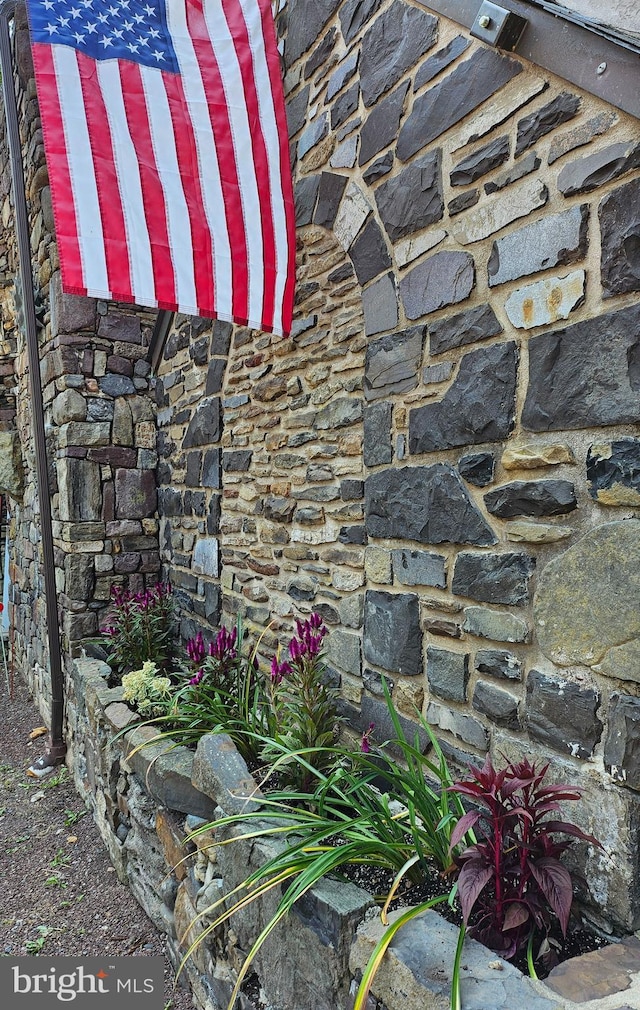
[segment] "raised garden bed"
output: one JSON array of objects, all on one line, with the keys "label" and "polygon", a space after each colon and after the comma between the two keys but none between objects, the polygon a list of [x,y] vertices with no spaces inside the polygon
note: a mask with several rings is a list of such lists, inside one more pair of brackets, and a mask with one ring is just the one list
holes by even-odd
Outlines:
[{"label": "raised garden bed", "polygon": [[[256,808],[262,797],[228,737],[221,735],[202,738],[196,751],[166,743],[147,744],[154,731],[140,726],[124,732],[137,718],[122,701],[122,689],[107,687],[108,667],[96,660],[77,661],[69,694],[69,758],[78,788],[90,805],[121,881],[128,884],[153,921],[165,931],[176,966],[193,936],[192,921],[241,882],[275,850],[273,839],[241,840],[242,828],[239,824],[216,833],[216,841],[235,835],[232,844],[213,846],[213,833],[198,835],[197,844],[185,849],[185,837],[195,828],[228,814]],[[276,1010],[350,1010],[358,980],[382,929],[372,896],[354,883],[323,879],[265,942],[255,959],[251,992],[262,994],[263,1005]],[[369,1007],[390,1010],[448,1010],[451,972],[458,930],[436,912],[427,912],[400,929],[377,974]],[[280,895],[271,892],[213,932],[195,951],[184,969],[198,1005],[209,1010],[225,1009],[238,971],[255,938],[272,915]],[[464,949],[461,991],[462,1010],[524,1006],[531,1010],[561,1010],[565,1005],[544,983],[532,981],[479,943],[467,940]],[[242,993],[239,1004],[246,1010],[258,1004]]]}]

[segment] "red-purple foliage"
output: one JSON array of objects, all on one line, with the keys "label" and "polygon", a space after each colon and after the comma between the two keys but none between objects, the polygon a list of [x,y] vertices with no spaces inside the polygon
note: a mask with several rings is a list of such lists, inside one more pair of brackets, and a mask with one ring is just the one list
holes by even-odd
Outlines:
[{"label": "red-purple foliage", "polygon": [[472,780],[455,782],[450,790],[469,798],[478,809],[472,809],[459,820],[451,836],[451,851],[467,832],[473,828],[479,840],[463,851],[455,860],[459,866],[458,891],[464,922],[469,928],[469,934],[506,958],[512,958],[536,928],[547,934],[555,916],[564,935],[567,929],[573,896],[572,878],[559,858],[576,837],[599,847],[599,842],[572,823],[555,818],[561,803],[580,799],[581,791],[578,787],[543,784],[549,765],[538,768],[527,760],[508,764],[503,770],[495,770],[488,756],[483,768],[471,767]]}]

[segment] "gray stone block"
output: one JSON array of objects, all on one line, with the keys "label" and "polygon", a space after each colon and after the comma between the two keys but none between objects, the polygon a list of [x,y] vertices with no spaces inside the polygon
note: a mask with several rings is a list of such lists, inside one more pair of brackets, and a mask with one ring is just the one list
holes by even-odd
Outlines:
[{"label": "gray stone block", "polygon": [[456,472],[448,464],[434,464],[427,467],[407,467],[382,471],[369,476],[365,483],[365,525],[370,536],[384,538],[400,538],[431,544],[450,542],[486,546],[496,542],[496,536],[474,505]]},{"label": "gray stone block", "polygon": [[250,812],[260,809],[263,796],[231,738],[225,733],[211,734],[200,737],[193,760],[191,775],[191,783],[201,793],[207,796],[227,814]]},{"label": "gray stone block", "polygon": [[374,400],[382,397],[386,398],[392,394],[407,392],[416,387],[423,349],[425,328],[421,325],[390,334],[368,343],[365,355],[364,395],[367,400]]},{"label": "gray stone block", "polygon": [[391,425],[393,406],[390,402],[380,402],[367,407],[364,411],[363,422],[364,435],[363,444],[363,459],[365,466],[371,467],[391,462],[393,454],[391,439]]},{"label": "gray stone block", "polygon": [[510,233],[494,242],[488,265],[488,279],[490,287],[560,265],[570,264],[585,257],[588,245],[588,219],[589,209],[587,205],[577,206],[557,214],[547,215],[535,222]]},{"label": "gray stone block", "polygon": [[387,182],[381,184],[375,191],[375,198],[380,216],[386,231],[392,242],[422,229],[442,219],[444,209],[441,173],[441,150],[436,150],[422,156]]},{"label": "gray stone block", "polygon": [[400,293],[407,317],[414,320],[444,307],[464,301],[470,294],[475,284],[475,267],[473,257],[469,253],[458,250],[446,250],[434,254],[409,271],[400,281]]},{"label": "gray stone block", "polygon": [[467,689],[469,678],[469,655],[435,647],[428,645],[426,670],[428,683],[430,692],[440,698],[463,703],[467,701]]},{"label": "gray stone block", "polygon": [[523,605],[529,601],[529,581],[535,568],[535,559],[528,555],[520,553],[484,554],[461,552],[456,559],[451,592],[455,594],[477,600],[481,602],[510,604],[518,606]]},{"label": "gray stone block", "polygon": [[599,215],[601,234],[601,278],[604,298],[632,291],[640,291],[640,258],[638,237],[640,233],[640,179],[636,179],[616,189],[603,199],[599,208]]},{"label": "gray stone block", "polygon": [[425,60],[421,62],[415,77],[414,91],[418,91],[425,84],[432,80],[458,58],[471,45],[471,40],[457,34],[447,45]]},{"label": "gray stone block", "polygon": [[493,337],[502,332],[503,328],[498,320],[492,307],[488,304],[484,304],[454,315],[449,315],[441,319],[429,323],[429,341],[430,351],[432,355],[438,354],[450,349]]},{"label": "gray stone block", "polygon": [[213,800],[193,785],[191,779],[194,754],[185,747],[177,746],[170,740],[158,740],[159,730],[149,726],[142,726],[128,732],[125,737],[126,748],[123,756],[127,766],[131,769],[150,794],[162,805],[170,809],[212,820],[215,808]]},{"label": "gray stone block", "polygon": [[607,769],[614,779],[633,789],[640,790],[640,699],[633,696],[614,694],[611,699],[608,715],[608,731],[605,743],[604,758]]},{"label": "gray stone block", "polygon": [[372,108],[361,129],[360,136],[360,146],[358,162],[360,166],[364,165],[368,162],[377,154],[393,143],[396,139],[407,93],[409,86],[409,82],[405,81],[390,94],[380,101]]},{"label": "gray stone block", "polygon": [[192,448],[196,446],[209,445],[220,440],[221,408],[220,397],[209,397],[200,401],[192,416],[183,440],[182,449]]},{"label": "gray stone block", "polygon": [[533,737],[561,752],[585,759],[591,755],[602,734],[603,726],[596,713],[600,703],[600,693],[594,688],[581,686],[561,674],[549,676],[532,669],[527,679],[526,727]]},{"label": "gray stone block", "polygon": [[414,454],[436,451],[455,447],[505,439],[512,430],[515,417],[515,401],[517,362],[517,348],[514,341],[468,352],[461,360],[457,377],[439,402],[426,404],[411,410],[409,417],[409,453]]},{"label": "gray stone block", "polygon": [[521,515],[532,516],[548,516],[565,514],[577,508],[577,503],[574,486],[571,481],[554,479],[533,481],[515,481],[488,492],[484,496],[486,507],[493,514],[503,519]]},{"label": "gray stone block", "polygon": [[362,230],[355,239],[350,248],[349,253],[359,284],[364,287],[365,285],[391,266],[391,258],[388,251],[385,239],[375,218],[370,217]]},{"label": "gray stone block", "polygon": [[420,626],[418,597],[413,594],[393,594],[381,591],[366,591],[365,598],[363,648],[364,657],[367,661],[388,671],[409,676],[419,675],[422,671],[422,636]]},{"label": "gray stone block", "polygon": [[504,136],[495,139],[479,148],[472,154],[461,160],[453,169],[450,174],[450,182],[452,186],[465,186],[470,184],[501,165],[508,159],[510,151],[509,137]]},{"label": "gray stone block", "polygon": [[581,158],[564,166],[558,177],[558,188],[565,197],[590,191],[640,166],[640,144],[634,141],[615,144]]},{"label": "gray stone block", "polygon": [[493,640],[499,642],[527,642],[529,638],[529,628],[526,621],[509,613],[493,611],[483,607],[474,606],[464,608],[464,617],[463,630],[472,635]]},{"label": "gray stone block", "polygon": [[397,155],[402,161],[406,161],[469,114],[508,83],[522,68],[517,62],[488,48],[475,48],[471,56],[460,64],[440,82],[415,99],[412,111],[406,119],[400,131],[397,148]]},{"label": "gray stone block", "polygon": [[365,324],[365,335],[370,336],[394,329],[398,321],[398,299],[395,281],[393,273],[388,273],[377,280],[366,288],[362,294],[362,301]]},{"label": "gray stone block", "polygon": [[436,553],[407,549],[392,550],[392,557],[393,573],[395,580],[404,585],[425,585],[443,589],[446,588],[446,558],[442,555]]},{"label": "gray stone block", "polygon": [[475,687],[472,702],[473,708],[485,715],[493,722],[502,727],[518,731],[521,727],[519,708],[519,698],[506,691],[488,682],[479,680]]},{"label": "gray stone block", "polygon": [[515,156],[516,157],[535,144],[537,140],[551,132],[560,125],[573,119],[577,114],[581,105],[581,100],[578,96],[563,92],[546,105],[525,117],[518,122]]},{"label": "gray stone block", "polygon": [[476,669],[481,673],[490,675],[500,679],[513,680],[522,680],[522,662],[515,656],[507,651],[486,649],[477,651],[475,662]]},{"label": "gray stone block", "polygon": [[361,50],[360,77],[365,105],[372,106],[380,97],[397,83],[406,71],[413,67],[434,44],[437,38],[438,22],[434,16],[401,0],[393,0],[392,4],[381,15],[363,37]]}]

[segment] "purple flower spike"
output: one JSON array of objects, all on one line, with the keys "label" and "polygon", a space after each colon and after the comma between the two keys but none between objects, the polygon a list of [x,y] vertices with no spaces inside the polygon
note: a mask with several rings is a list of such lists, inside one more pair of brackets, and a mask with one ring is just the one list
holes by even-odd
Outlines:
[{"label": "purple flower spike", "polygon": [[371,748],[369,742],[368,742],[371,734],[376,727],[376,722],[369,722],[368,729],[365,729],[363,733],[360,742],[360,749],[364,755],[365,754],[369,753]]},{"label": "purple flower spike", "polygon": [[273,656],[271,663],[271,681],[273,685],[277,687],[282,682],[283,678],[291,674],[292,670],[290,664],[285,661],[281,663],[279,662],[277,657]]},{"label": "purple flower spike", "polygon": [[190,686],[195,686],[199,685],[203,678],[204,674],[204,671],[201,667],[196,673],[189,681]]},{"label": "purple flower spike", "polygon": [[205,647],[202,632],[198,631],[196,637],[188,640],[186,648],[189,657],[192,662],[199,665],[204,660],[205,654]]}]

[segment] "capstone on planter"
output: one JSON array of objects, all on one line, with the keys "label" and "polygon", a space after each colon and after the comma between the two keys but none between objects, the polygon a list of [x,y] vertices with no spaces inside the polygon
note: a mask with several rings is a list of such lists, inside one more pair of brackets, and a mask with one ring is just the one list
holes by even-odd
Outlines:
[{"label": "capstone on planter", "polygon": [[[150,742],[156,734],[152,727],[132,726],[138,719],[122,701],[122,688],[107,687],[108,666],[96,660],[77,660],[68,687],[68,757],[77,787],[92,811],[120,880],[127,884],[156,926],[165,932],[172,959],[177,968],[197,932],[211,921],[206,910],[236,887],[285,844],[272,838],[242,839],[243,825],[235,824],[216,831],[214,822],[228,814],[259,809],[263,796],[228,735],[203,736],[195,752],[167,741]],[[304,896],[259,949],[252,966],[270,1010],[350,1010],[359,979],[381,931],[372,896],[354,884],[325,878]],[[419,917],[399,931],[378,972],[368,1006],[372,1010],[447,1010],[457,930],[434,911]],[[198,945],[183,971],[202,1010],[225,1010],[240,968],[254,941],[274,913],[282,892],[275,888],[212,932]],[[561,1010],[562,1006],[544,985],[533,982],[474,940],[465,944],[461,1010],[496,1010],[524,1006],[529,1010]],[[213,826],[185,845],[188,833],[210,822]],[[246,1010],[253,1004],[242,994],[239,1005]],[[233,837],[231,844],[213,844]],[[198,927],[191,924],[201,914]]]}]

